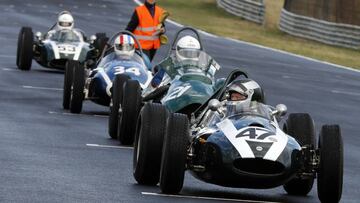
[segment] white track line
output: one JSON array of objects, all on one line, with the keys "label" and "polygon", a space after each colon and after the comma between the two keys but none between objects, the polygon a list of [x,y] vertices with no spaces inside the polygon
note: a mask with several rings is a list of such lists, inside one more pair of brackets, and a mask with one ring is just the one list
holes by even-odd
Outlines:
[{"label": "white track line", "polygon": [[20,71],[18,69],[10,68],[2,68],[3,71]]},{"label": "white track line", "polygon": [[142,195],[144,195],[158,196],[167,197],[181,198],[194,199],[210,200],[225,201],[241,202],[252,203],[280,203],[278,202],[263,201],[251,200],[244,200],[238,199],[222,198],[206,197],[200,196],[196,196],[178,195],[172,195],[156,193],[146,192],[141,192]]},{"label": "white track line", "polygon": [[63,115],[70,116],[90,116],[103,118],[107,117],[105,118],[109,117],[104,115],[100,115],[94,114],[95,115],[83,114],[78,114],[66,112],[62,112],[48,111],[49,114]]},{"label": "white track line", "polygon": [[64,90],[61,88],[55,88],[43,87],[29,86],[22,86],[23,88],[28,89],[32,89],[47,90],[62,91]]},{"label": "white track line", "polygon": [[123,149],[133,149],[133,147],[118,146],[108,145],[91,144],[86,144],[86,146],[91,147],[107,148]]},{"label": "white track line", "polygon": [[[260,48],[276,52],[292,56],[304,59],[311,61],[320,63],[333,66],[339,68],[349,70],[349,71],[360,72],[360,70],[350,67],[348,67],[320,60],[304,56],[292,53],[277,49],[261,45],[243,41],[226,37],[222,37],[222,38],[238,43],[245,44]],[[212,34],[205,31],[199,30],[202,33],[212,37],[219,38],[221,37]],[[179,27],[182,27],[185,26],[174,21],[168,19],[167,21]],[[135,3],[139,5],[143,4],[141,1],[137,0],[133,0]]]},{"label": "white track line", "polygon": [[354,96],[360,96],[360,93],[354,92],[341,91],[337,90],[333,90],[330,92],[338,94],[344,94]]},{"label": "white track line", "polygon": [[[14,55],[5,55],[1,54],[0,57],[3,58],[16,58],[16,56]],[[8,40],[10,39],[0,38],[0,40]]]}]

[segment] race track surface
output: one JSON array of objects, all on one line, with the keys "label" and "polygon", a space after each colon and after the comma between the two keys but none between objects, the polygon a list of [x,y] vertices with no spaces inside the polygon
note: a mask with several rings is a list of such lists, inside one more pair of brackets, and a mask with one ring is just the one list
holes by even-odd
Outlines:
[{"label": "race track surface", "polygon": [[[107,134],[107,118],[108,108],[85,101],[82,114],[74,115],[62,110],[62,94],[63,72],[46,69],[33,62],[32,70],[28,72],[19,71],[15,65],[17,38],[21,26],[31,26],[33,30],[45,32],[55,22],[57,13],[65,8],[72,11],[76,19],[75,26],[84,30],[88,35],[105,31],[108,35],[125,28],[135,5],[132,0],[89,0],[85,1],[55,0],[50,1],[42,0],[23,1],[17,0],[1,0],[0,5],[0,164],[0,201],[5,202],[170,202],[220,202],[227,198],[243,202],[310,202],[318,202],[316,184],[308,197],[295,197],[287,195],[282,187],[266,190],[237,189],[221,187],[200,182],[187,174],[180,197],[166,197],[157,195],[160,191],[158,187],[138,186],[132,176],[132,148],[120,148],[118,142],[110,139]],[[344,184],[342,202],[358,202],[360,198],[359,183],[360,179],[360,164],[359,160],[360,148],[359,118],[360,112],[360,73],[261,48],[216,37],[202,35],[206,49],[223,67],[217,77],[225,77],[234,67],[241,67],[246,71],[265,88],[267,102],[272,105],[283,103],[287,105],[290,112],[307,112],[311,114],[316,123],[317,133],[323,123],[337,123],[341,125],[345,149]],[[167,28],[170,38],[179,27],[168,23]],[[163,47],[157,55],[156,62],[165,55],[168,47]],[[111,148],[97,145],[116,146]],[[202,198],[194,199],[197,195]]]}]

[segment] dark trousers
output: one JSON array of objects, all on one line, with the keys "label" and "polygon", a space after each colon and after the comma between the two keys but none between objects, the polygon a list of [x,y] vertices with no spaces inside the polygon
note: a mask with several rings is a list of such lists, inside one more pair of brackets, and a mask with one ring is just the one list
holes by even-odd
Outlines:
[{"label": "dark trousers", "polygon": [[156,53],[157,49],[152,49],[148,50],[143,50],[144,54],[146,54],[148,57],[150,61],[150,63],[153,59]]}]

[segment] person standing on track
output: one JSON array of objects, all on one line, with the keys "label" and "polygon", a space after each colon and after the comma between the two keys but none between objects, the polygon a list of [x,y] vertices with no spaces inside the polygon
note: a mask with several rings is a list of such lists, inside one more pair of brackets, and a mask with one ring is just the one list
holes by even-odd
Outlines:
[{"label": "person standing on track", "polygon": [[164,14],[164,9],[163,9],[156,5],[156,0],[145,0],[145,3],[135,8],[135,11],[134,11],[130,21],[127,26],[126,30],[127,30],[133,33],[139,41],[144,52],[149,58],[151,62],[156,53],[157,49],[159,49],[161,45],[160,39],[160,35],[165,33],[165,26],[163,22],[160,22],[160,17]]}]

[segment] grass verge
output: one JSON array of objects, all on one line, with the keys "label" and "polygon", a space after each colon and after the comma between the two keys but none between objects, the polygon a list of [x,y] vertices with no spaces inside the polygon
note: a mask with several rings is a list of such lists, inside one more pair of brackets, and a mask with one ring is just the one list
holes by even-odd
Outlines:
[{"label": "grass verge", "polygon": [[160,0],[158,4],[171,13],[171,19],[185,25],[189,25],[217,35],[229,37],[270,47],[313,58],[349,67],[360,69],[360,51],[356,50],[332,46],[323,44],[313,41],[299,38],[288,35],[282,32],[278,28],[278,22],[280,17],[280,13],[284,0],[265,0],[266,8],[266,19],[264,25],[258,25],[227,13],[222,9],[217,7],[216,0],[197,0],[193,1],[185,0]]}]

